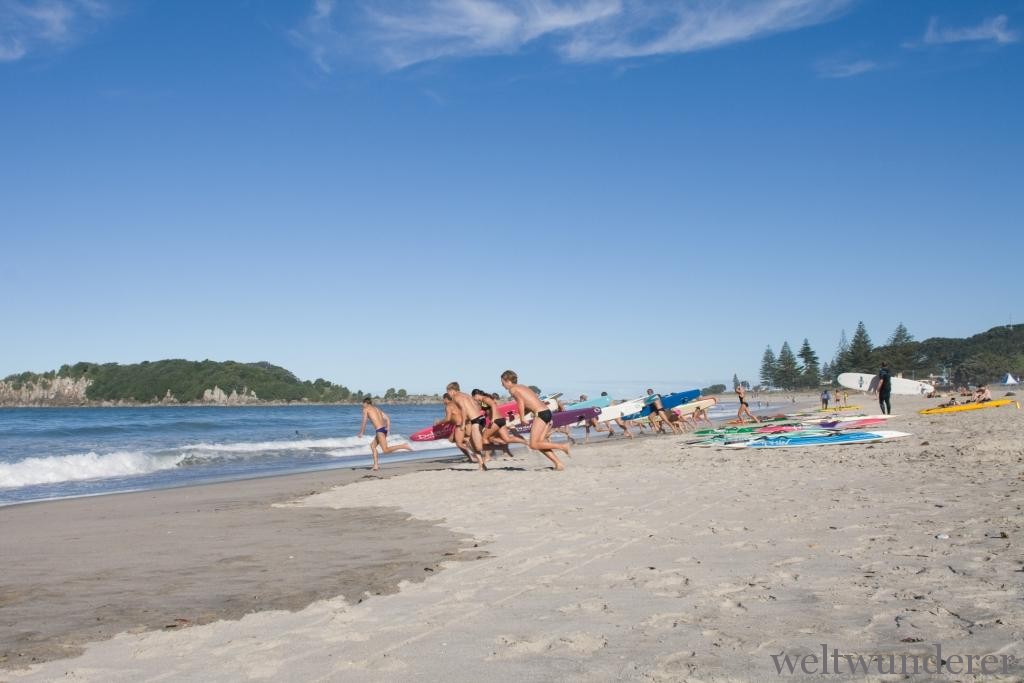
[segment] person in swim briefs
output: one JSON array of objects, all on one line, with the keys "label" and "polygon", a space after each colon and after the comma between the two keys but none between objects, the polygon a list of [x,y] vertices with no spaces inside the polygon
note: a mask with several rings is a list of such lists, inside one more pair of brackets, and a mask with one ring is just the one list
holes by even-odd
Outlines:
[{"label": "person in swim briefs", "polygon": [[533,412],[535,416],[534,423],[530,433],[529,448],[540,451],[553,463],[554,469],[560,471],[565,469],[564,465],[555,453],[558,449],[569,455],[570,449],[568,444],[555,443],[546,440],[547,428],[552,419],[552,412],[529,387],[519,384],[517,374],[511,370],[506,370],[501,376],[502,387],[508,391],[517,404],[517,410],[520,420],[524,420],[526,412]]},{"label": "person in swim briefs", "polygon": [[486,461],[490,458],[484,453],[482,436],[486,423],[486,418],[479,404],[468,394],[461,392],[459,382],[450,382],[445,389],[463,414],[464,421],[463,426],[471,448],[477,455],[481,470],[486,470]]},{"label": "person in swim briefs", "polygon": [[660,395],[654,393],[653,388],[648,388],[645,402],[651,409],[648,418],[653,430],[656,427],[659,432],[664,433],[664,425],[668,424],[671,430],[675,433],[681,433],[682,429],[677,424],[671,420],[671,417],[664,408],[661,399]]},{"label": "person in swim briefs", "polygon": [[744,415],[749,416],[754,423],[759,423],[759,419],[749,411],[749,406],[746,400],[745,388],[741,384],[736,386],[735,391],[739,401],[739,407],[736,420],[741,423],[745,422]]},{"label": "person in swim briefs", "polygon": [[465,433],[463,429],[464,419],[462,413],[454,403],[450,395],[446,392],[442,398],[443,404],[445,407],[445,416],[441,419],[434,422],[435,426],[448,423],[453,424],[454,428],[449,438],[470,461],[476,463],[478,460],[475,455],[465,446]]},{"label": "person in swim briefs", "polygon": [[364,436],[367,419],[371,422],[375,429],[375,434],[370,444],[373,461],[372,470],[376,471],[380,469],[377,449],[380,448],[383,454],[387,454],[401,450],[413,450],[408,444],[401,444],[388,447],[387,438],[390,428],[390,417],[379,408],[372,405],[372,399],[368,397],[363,399],[362,420],[358,436]]},{"label": "person in swim briefs", "polygon": [[483,432],[483,440],[487,442],[495,439],[506,445],[513,443],[527,445],[527,441],[517,435],[512,434],[508,428],[508,416],[498,414],[499,403],[494,394],[490,395],[478,389],[474,389],[471,394],[491,416],[491,423]]}]

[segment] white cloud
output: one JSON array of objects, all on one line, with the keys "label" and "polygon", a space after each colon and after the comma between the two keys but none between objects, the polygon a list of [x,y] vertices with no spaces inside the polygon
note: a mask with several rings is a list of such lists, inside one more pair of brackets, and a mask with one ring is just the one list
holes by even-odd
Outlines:
[{"label": "white cloud", "polygon": [[546,39],[567,61],[586,62],[689,52],[718,47],[831,20],[856,0],[612,0],[381,0],[374,2],[347,3],[342,10],[330,0],[317,0],[309,16],[290,36],[327,72],[333,59],[362,57],[395,69],[443,57],[463,57],[487,54],[513,54],[531,42]]},{"label": "white cloud", "polygon": [[936,17],[931,18],[925,33],[920,42],[908,43],[906,47],[915,47],[919,45],[936,45],[965,42],[994,42],[998,44],[1005,44],[1016,42],[1019,38],[1018,33],[1009,29],[1007,15],[999,15],[985,20],[977,26],[956,28],[941,28]]},{"label": "white cloud", "polygon": [[824,78],[849,78],[879,69],[880,65],[876,62],[869,60],[857,60],[845,62],[829,61],[820,62],[817,66],[817,71],[820,76]]},{"label": "white cloud", "polygon": [[102,0],[0,0],[0,62],[16,61],[37,50],[68,45],[74,41],[97,20],[107,16],[109,8]]}]

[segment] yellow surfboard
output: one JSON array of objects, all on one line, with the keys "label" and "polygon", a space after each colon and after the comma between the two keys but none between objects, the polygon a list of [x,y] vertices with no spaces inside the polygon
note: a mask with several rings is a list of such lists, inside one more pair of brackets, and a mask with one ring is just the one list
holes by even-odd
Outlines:
[{"label": "yellow surfboard", "polygon": [[1000,399],[978,403],[971,403],[960,405],[933,408],[920,410],[919,413],[923,415],[930,415],[951,413],[999,407],[1011,404],[1016,402],[1009,399]]}]

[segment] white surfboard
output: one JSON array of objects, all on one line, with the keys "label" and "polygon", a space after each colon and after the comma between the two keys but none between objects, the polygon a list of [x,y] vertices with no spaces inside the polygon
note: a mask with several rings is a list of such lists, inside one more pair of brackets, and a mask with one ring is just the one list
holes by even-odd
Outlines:
[{"label": "white surfboard", "polygon": [[703,409],[707,410],[717,404],[717,398],[711,397],[696,400],[671,409],[670,412],[680,417],[692,414],[699,409]]},{"label": "white surfboard", "polygon": [[609,421],[643,410],[645,398],[641,397],[623,402],[603,408],[597,419],[599,423]]},{"label": "white surfboard", "polygon": [[[891,378],[891,393],[899,395],[912,395],[919,396],[928,394],[934,391],[934,386],[925,382],[895,377]],[[877,382],[877,375],[862,373],[841,373],[837,379],[840,385],[846,388],[860,391],[871,392],[875,390]]]}]

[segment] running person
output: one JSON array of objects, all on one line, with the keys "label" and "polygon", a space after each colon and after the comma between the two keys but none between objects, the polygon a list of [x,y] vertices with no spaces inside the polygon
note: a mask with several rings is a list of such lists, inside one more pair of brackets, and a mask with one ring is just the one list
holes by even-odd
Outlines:
[{"label": "running person", "polygon": [[459,382],[450,382],[445,389],[462,413],[464,421],[463,426],[465,434],[469,439],[471,448],[478,456],[481,470],[486,470],[486,461],[490,458],[483,452],[483,439],[482,435],[486,422],[486,418],[479,404],[468,394],[461,392]]},{"label": "running person", "polygon": [[551,411],[529,387],[519,384],[517,374],[511,370],[506,370],[501,376],[502,385],[516,401],[519,418],[523,422],[527,412],[532,412],[535,416],[533,427],[530,432],[529,448],[542,452],[554,465],[554,469],[560,471],[566,469],[555,453],[558,449],[569,455],[570,449],[568,445],[546,441],[547,428],[550,424],[552,417]]},{"label": "running person", "polygon": [[648,388],[645,402],[651,409],[648,418],[653,430],[656,426],[659,432],[664,432],[663,425],[668,424],[673,433],[681,433],[682,429],[672,422],[671,417],[663,406],[660,395],[654,393],[653,388]]},{"label": "running person", "polygon": [[373,405],[370,396],[363,399],[362,420],[358,436],[362,437],[365,432],[366,423],[368,419],[375,428],[375,434],[370,444],[373,461],[372,470],[376,471],[380,469],[377,449],[378,445],[384,455],[400,450],[413,450],[408,444],[401,444],[388,447],[387,438],[390,428],[390,417],[379,408]]},{"label": "running person", "polygon": [[442,419],[435,421],[435,426],[448,423],[453,424],[454,428],[449,438],[471,462],[477,463],[478,459],[475,454],[465,447],[465,434],[463,429],[464,419],[462,412],[454,402],[449,394],[445,393],[442,397],[446,412]]},{"label": "running person", "polygon": [[486,411],[490,413],[491,424],[487,426],[482,435],[485,442],[495,439],[506,445],[513,443],[527,445],[527,441],[517,435],[512,434],[507,427],[508,417],[498,413],[499,405],[495,395],[490,395],[478,389],[474,389],[471,394],[473,398],[479,402]]},{"label": "running person", "polygon": [[759,419],[749,411],[749,406],[746,400],[746,393],[744,388],[742,385],[738,385],[735,389],[739,402],[739,407],[736,420],[741,423],[745,423],[744,415],[748,416],[752,419],[754,423],[759,423]]}]

